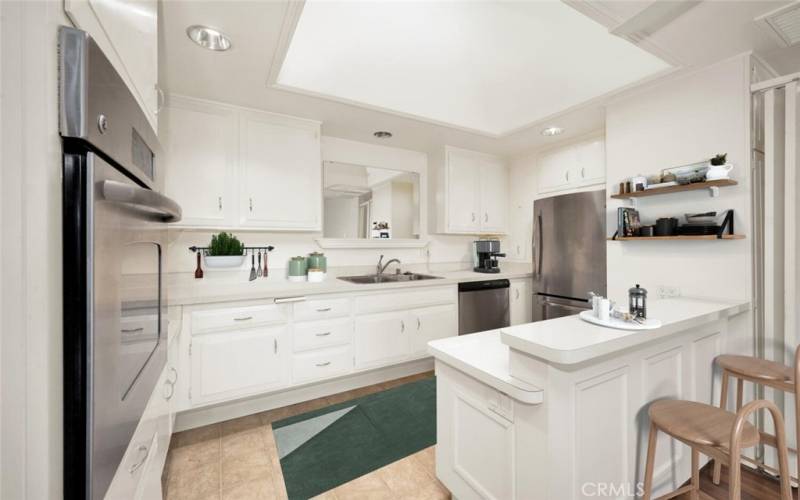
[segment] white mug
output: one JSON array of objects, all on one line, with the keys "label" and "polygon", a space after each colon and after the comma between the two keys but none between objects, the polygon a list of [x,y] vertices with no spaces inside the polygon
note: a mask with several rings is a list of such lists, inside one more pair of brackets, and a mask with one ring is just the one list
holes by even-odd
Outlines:
[{"label": "white mug", "polygon": [[598,317],[600,320],[607,321],[610,319],[610,300],[606,298],[602,298],[599,300],[598,309],[599,309],[598,313]]}]

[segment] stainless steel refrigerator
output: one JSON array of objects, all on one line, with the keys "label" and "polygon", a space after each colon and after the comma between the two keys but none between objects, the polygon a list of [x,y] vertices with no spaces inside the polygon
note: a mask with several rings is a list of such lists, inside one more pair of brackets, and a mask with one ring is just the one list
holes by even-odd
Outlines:
[{"label": "stainless steel refrigerator", "polygon": [[533,246],[532,250],[533,268],[533,322],[576,314],[583,310],[590,309],[589,293],[593,292],[605,296],[607,287],[606,264],[606,190],[600,190],[555,196],[534,201],[533,220]]}]

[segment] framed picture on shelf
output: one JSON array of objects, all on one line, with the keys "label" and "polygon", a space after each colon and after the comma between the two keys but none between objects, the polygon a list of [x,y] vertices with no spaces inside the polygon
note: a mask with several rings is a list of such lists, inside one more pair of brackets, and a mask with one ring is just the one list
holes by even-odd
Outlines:
[{"label": "framed picture on shelf", "polygon": [[638,236],[641,225],[640,219],[638,211],[632,208],[620,207],[618,209],[617,226],[617,234],[621,237],[629,237]]}]

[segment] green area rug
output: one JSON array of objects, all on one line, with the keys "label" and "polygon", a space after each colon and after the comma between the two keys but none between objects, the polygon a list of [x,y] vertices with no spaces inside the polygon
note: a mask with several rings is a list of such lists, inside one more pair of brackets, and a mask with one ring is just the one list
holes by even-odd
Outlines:
[{"label": "green area rug", "polygon": [[272,424],[288,496],[292,500],[307,499],[435,444],[436,440],[436,397],[435,378],[409,383],[387,390],[278,421]]}]

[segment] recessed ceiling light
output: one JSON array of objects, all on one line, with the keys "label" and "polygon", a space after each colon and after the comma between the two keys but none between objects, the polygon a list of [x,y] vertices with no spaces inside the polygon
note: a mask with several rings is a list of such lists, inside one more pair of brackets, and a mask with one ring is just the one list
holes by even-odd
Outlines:
[{"label": "recessed ceiling light", "polygon": [[377,138],[386,139],[390,138],[394,135],[390,132],[386,131],[375,131],[373,135]]},{"label": "recessed ceiling light", "polygon": [[542,130],[541,133],[544,136],[553,136],[560,135],[564,130],[560,127],[555,126],[551,126]]},{"label": "recessed ceiling light", "polygon": [[231,40],[223,33],[215,29],[201,25],[192,25],[187,28],[186,32],[189,38],[197,44],[204,48],[214,51],[225,51],[231,49]]}]

